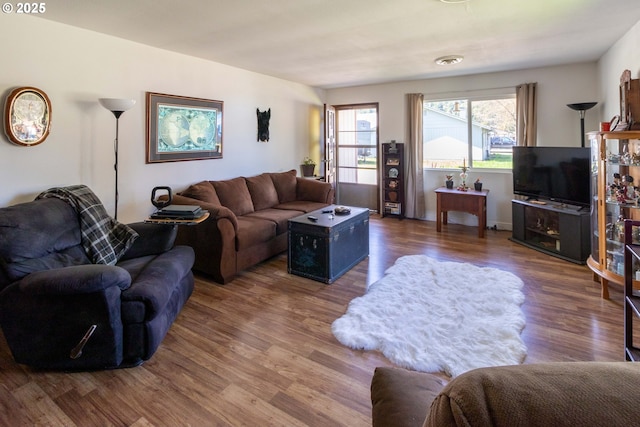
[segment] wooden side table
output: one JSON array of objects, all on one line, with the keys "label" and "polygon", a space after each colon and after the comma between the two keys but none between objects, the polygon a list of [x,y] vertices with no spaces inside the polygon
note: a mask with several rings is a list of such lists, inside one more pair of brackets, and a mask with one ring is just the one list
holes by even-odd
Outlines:
[{"label": "wooden side table", "polygon": [[457,211],[469,213],[478,217],[478,237],[485,237],[485,231],[487,222],[486,217],[486,201],[489,190],[484,189],[480,191],[476,191],[472,189],[465,191],[460,191],[456,189],[448,189],[443,186],[435,190],[437,197],[437,232],[441,232],[442,224],[447,224],[448,211]]},{"label": "wooden side table", "polygon": [[209,217],[209,212],[205,212],[202,216],[192,219],[165,218],[152,218],[150,217],[144,220],[145,223],[149,223],[169,225],[195,225],[201,223]]}]

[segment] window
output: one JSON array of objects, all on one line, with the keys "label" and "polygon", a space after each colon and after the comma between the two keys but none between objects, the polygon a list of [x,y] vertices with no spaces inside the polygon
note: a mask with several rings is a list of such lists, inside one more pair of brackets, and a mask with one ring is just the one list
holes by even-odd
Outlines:
[{"label": "window", "polygon": [[434,101],[425,101],[423,105],[423,159],[425,168],[460,168],[464,162],[468,167],[479,168],[491,168],[512,169],[512,148],[516,143],[516,104],[515,93],[498,97],[477,99],[454,99]]},{"label": "window", "polygon": [[349,183],[377,185],[377,168],[378,116],[377,105],[358,105],[356,106],[336,106],[337,120],[337,141],[338,153],[337,157],[338,183]]}]

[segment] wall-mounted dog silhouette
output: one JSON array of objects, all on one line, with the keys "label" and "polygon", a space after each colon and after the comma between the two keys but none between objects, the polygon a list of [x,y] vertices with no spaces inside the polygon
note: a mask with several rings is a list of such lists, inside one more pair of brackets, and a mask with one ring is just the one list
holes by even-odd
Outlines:
[{"label": "wall-mounted dog silhouette", "polygon": [[258,109],[256,109],[257,113],[258,129],[258,133],[257,135],[258,141],[269,141],[269,124],[271,112],[270,108],[266,111],[262,112]]}]

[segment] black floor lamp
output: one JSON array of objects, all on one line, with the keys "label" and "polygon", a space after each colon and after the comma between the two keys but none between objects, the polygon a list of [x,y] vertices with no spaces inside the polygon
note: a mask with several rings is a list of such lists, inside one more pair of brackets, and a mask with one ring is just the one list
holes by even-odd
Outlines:
[{"label": "black floor lamp", "polygon": [[127,99],[105,98],[100,98],[99,103],[105,108],[113,113],[116,119],[116,134],[114,144],[115,161],[114,165],[115,175],[115,200],[114,219],[117,219],[117,211],[119,194],[118,193],[118,149],[119,117],[126,111],[133,107],[136,102],[135,100]]},{"label": "black floor lamp", "polygon": [[567,104],[568,107],[572,109],[580,112],[581,134],[581,147],[585,147],[585,134],[584,123],[585,111],[590,109],[594,107],[598,102],[587,102],[585,103],[579,103]]}]

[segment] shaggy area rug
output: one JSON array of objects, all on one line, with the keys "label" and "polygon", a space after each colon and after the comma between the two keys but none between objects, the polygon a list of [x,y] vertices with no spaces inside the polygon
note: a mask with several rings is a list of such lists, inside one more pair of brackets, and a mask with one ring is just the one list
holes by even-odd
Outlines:
[{"label": "shaggy area rug", "polygon": [[521,280],[511,273],[492,268],[479,267],[467,263],[443,262],[421,255],[400,257],[385,273],[384,277],[369,287],[364,295],[351,301],[344,315],[332,323],[333,335],[344,345],[354,349],[379,350],[393,363],[402,367],[425,372],[444,372],[453,377],[472,369],[482,367],[520,364],[526,356],[526,348],[519,335],[526,323],[520,306],[524,301]]}]

